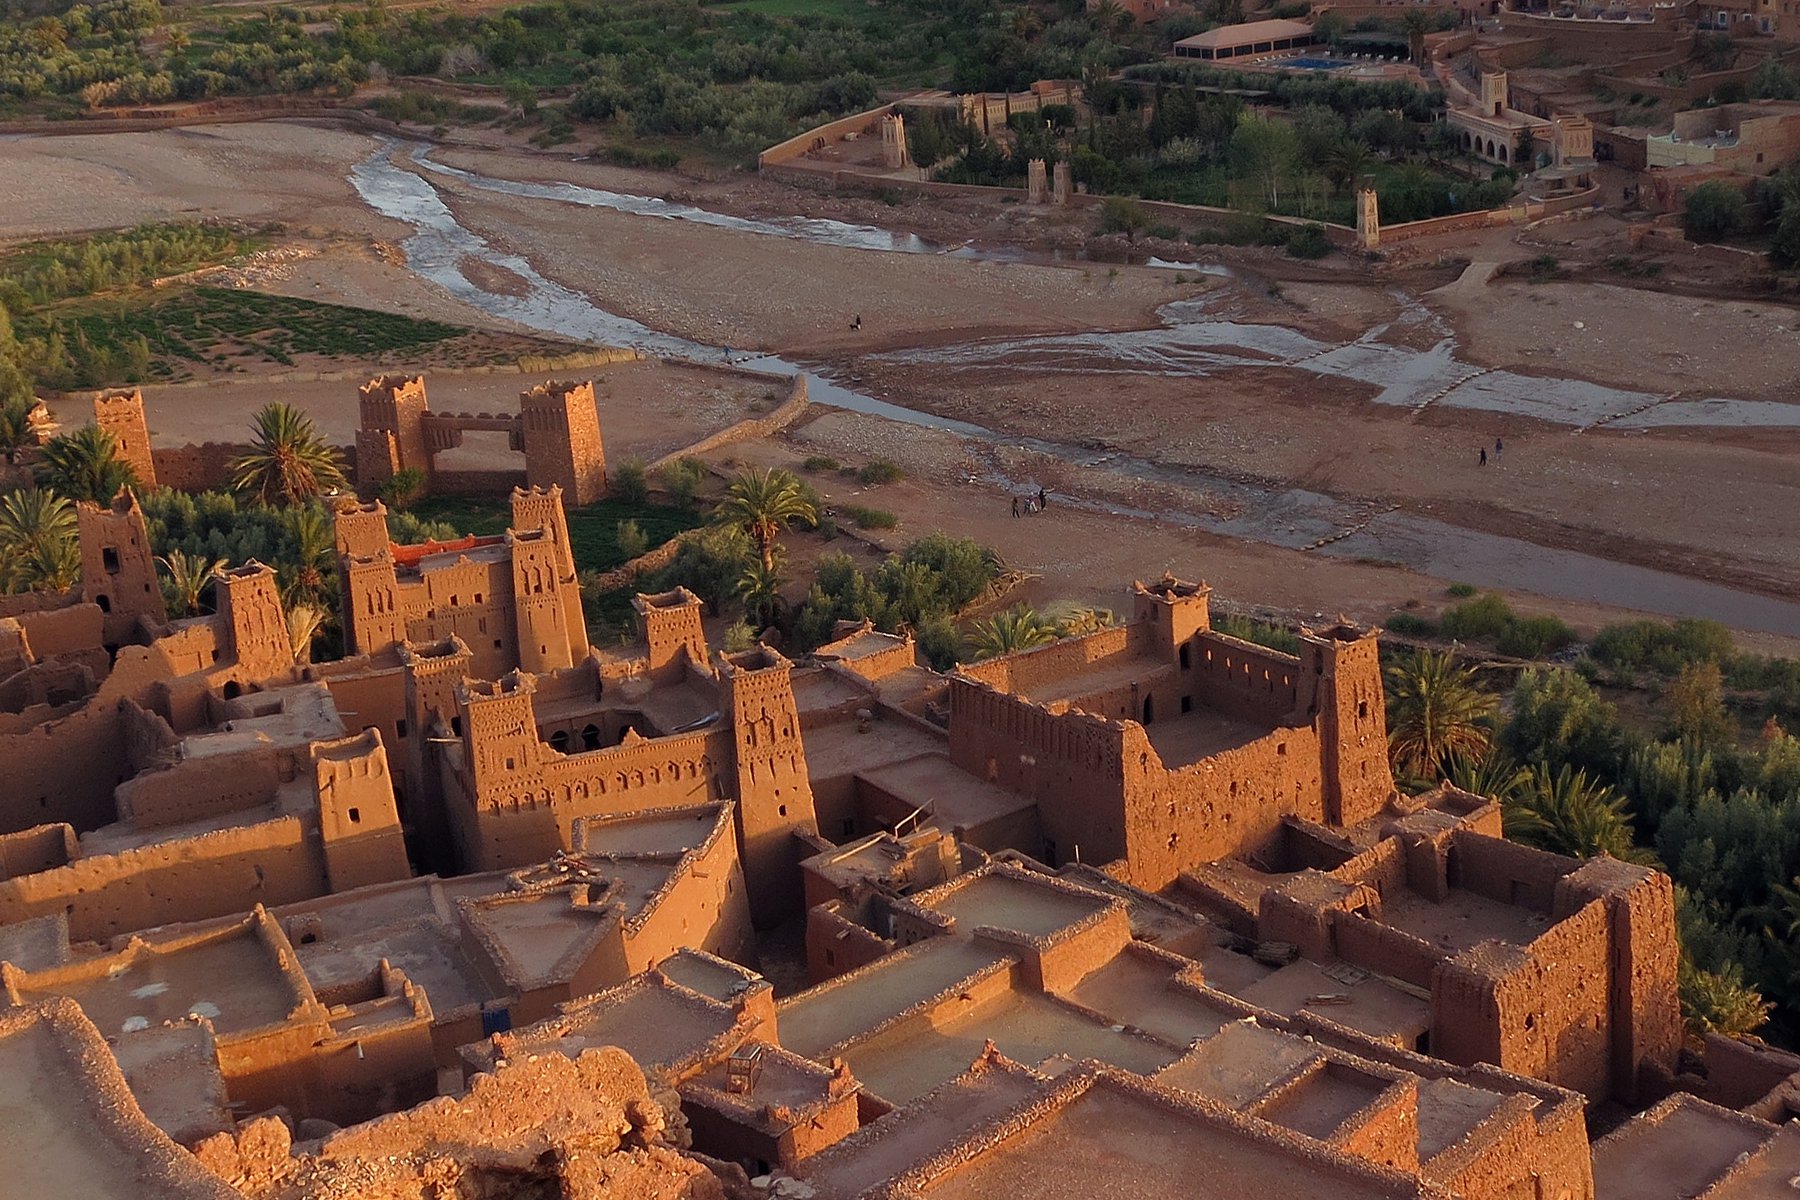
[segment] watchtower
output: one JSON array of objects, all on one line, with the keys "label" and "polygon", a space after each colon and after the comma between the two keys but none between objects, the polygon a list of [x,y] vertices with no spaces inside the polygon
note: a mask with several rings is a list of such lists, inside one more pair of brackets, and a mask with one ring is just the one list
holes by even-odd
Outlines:
[{"label": "watchtower", "polygon": [[1309,686],[1313,697],[1312,707],[1321,745],[1326,821],[1337,826],[1352,826],[1383,811],[1395,790],[1389,759],[1378,630],[1356,626],[1343,620],[1320,633],[1302,628],[1300,662],[1302,695]]},{"label": "watchtower", "polygon": [[424,419],[430,411],[423,376],[385,375],[374,378],[359,387],[359,428],[356,439],[358,480],[365,485],[381,485],[401,469],[414,468],[430,473],[431,463],[424,430]]},{"label": "watchtower", "polygon": [[528,481],[535,486],[557,486],[577,508],[598,501],[606,494],[605,457],[592,380],[576,383],[548,382],[521,393],[522,440]]},{"label": "watchtower", "polygon": [[103,643],[113,648],[133,640],[141,619],[157,626],[166,622],[166,610],[141,508],[131,492],[121,492],[108,507],[79,502],[76,507],[78,539],[82,563],[81,582],[83,601],[97,605],[103,612]]},{"label": "watchtower", "polygon": [[648,677],[655,683],[679,682],[689,663],[705,664],[709,654],[702,623],[703,603],[698,596],[684,587],[678,587],[670,591],[656,594],[636,594],[632,602],[647,649]]},{"label": "watchtower", "polygon": [[547,530],[509,533],[519,665],[522,670],[537,673],[570,667],[577,659],[587,657],[588,643],[580,615],[578,585],[572,573],[563,574],[563,551]]},{"label": "watchtower", "polygon": [[296,662],[277,586],[276,571],[253,560],[241,567],[216,573],[214,577],[215,606],[230,639],[235,663],[234,679],[225,685],[229,697],[235,684],[240,691],[244,684],[259,684],[290,675]]},{"label": "watchtower", "polygon": [[411,876],[385,752],[378,730],[368,729],[354,736],[313,743],[311,750],[319,825],[330,890],[336,892]]},{"label": "watchtower", "polygon": [[717,660],[721,712],[729,717],[733,734],[736,781],[736,822],[753,922],[765,927],[779,922],[793,909],[801,891],[798,871],[801,855],[795,833],[817,834],[817,818],[787,659],[771,649],[761,646],[739,654],[719,654]]},{"label": "watchtower", "polygon": [[1179,580],[1171,574],[1148,586],[1139,581],[1133,584],[1133,620],[1148,626],[1153,645],[1171,660],[1175,658],[1179,648],[1190,643],[1196,634],[1210,629],[1210,587],[1203,582],[1197,583]]},{"label": "watchtower", "polygon": [[115,438],[117,456],[130,465],[140,488],[150,491],[156,487],[156,476],[150,437],[141,389],[105,390],[94,395],[93,404],[95,425]]}]

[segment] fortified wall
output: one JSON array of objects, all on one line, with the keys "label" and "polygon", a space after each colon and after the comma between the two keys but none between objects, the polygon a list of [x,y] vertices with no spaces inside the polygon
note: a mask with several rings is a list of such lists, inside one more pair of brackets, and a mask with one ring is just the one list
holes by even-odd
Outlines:
[{"label": "fortified wall", "polygon": [[428,490],[445,487],[436,467],[436,455],[462,445],[466,432],[503,432],[510,449],[524,453],[524,484],[534,488],[559,488],[578,507],[600,500],[606,493],[605,456],[592,381],[543,383],[521,393],[519,413],[436,414],[430,409],[423,377],[390,375],[374,378],[359,389],[360,425],[355,444],[359,481],[367,487],[379,486],[404,469],[423,472]]}]

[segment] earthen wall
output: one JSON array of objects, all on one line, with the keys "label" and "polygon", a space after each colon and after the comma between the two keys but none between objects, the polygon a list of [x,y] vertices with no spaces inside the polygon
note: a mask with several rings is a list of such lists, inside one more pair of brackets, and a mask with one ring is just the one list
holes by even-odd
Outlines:
[{"label": "earthen wall", "polygon": [[1450,849],[1450,884],[1495,901],[1528,909],[1547,916],[1554,912],[1557,882],[1576,868],[1576,861],[1504,839],[1454,833]]},{"label": "earthen wall", "polygon": [[1155,891],[1174,881],[1185,867],[1222,858],[1267,852],[1282,835],[1283,817],[1292,814],[1315,822],[1325,819],[1320,739],[1310,727],[1281,728],[1247,744],[1225,750],[1176,771],[1164,771],[1142,727],[1124,730],[1122,756],[1126,774],[1127,852],[1130,882]]},{"label": "earthen wall", "polygon": [[68,912],[71,939],[102,940],[127,932],[173,922],[202,920],[239,913],[259,903],[274,906],[326,895],[328,882],[320,850],[298,817],[283,817],[258,824],[226,829],[170,843],[77,860],[65,866],[0,882],[0,923],[11,923],[55,912]]},{"label": "earthen wall", "polygon": [[1400,979],[1423,989],[1431,986],[1435,970],[1444,957],[1443,950],[1416,936],[1355,913],[1332,913],[1332,932],[1337,955],[1345,961],[1378,973]]},{"label": "earthen wall", "polygon": [[274,800],[284,772],[288,779],[294,778],[295,749],[253,751],[228,757],[206,757],[180,760],[157,770],[141,773],[119,785],[115,792],[119,820],[138,829],[151,829],[212,818],[268,805]]},{"label": "earthen wall", "polygon": [[1299,705],[1299,659],[1218,633],[1206,632],[1195,639],[1191,652],[1194,689],[1207,705],[1223,712],[1269,722],[1278,722],[1290,718]]},{"label": "earthen wall", "polygon": [[55,823],[7,834],[0,835],[0,881],[28,875],[66,865],[80,855],[74,830],[65,823]]}]

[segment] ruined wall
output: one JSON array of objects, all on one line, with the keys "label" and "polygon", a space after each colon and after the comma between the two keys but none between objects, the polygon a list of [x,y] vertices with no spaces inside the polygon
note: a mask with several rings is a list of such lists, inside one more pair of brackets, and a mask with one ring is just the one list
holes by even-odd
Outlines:
[{"label": "ruined wall", "polygon": [[63,866],[77,857],[79,852],[77,840],[73,829],[65,823],[44,825],[0,836],[0,880],[11,879]]},{"label": "ruined wall", "polygon": [[1465,952],[1439,966],[1432,985],[1432,1053],[1458,1063],[1490,1062],[1505,1070],[1553,1082],[1598,1099],[1612,1095],[1612,977],[1606,906],[1597,901],[1545,931],[1527,947],[1504,947],[1492,942]]},{"label": "ruined wall", "polygon": [[228,489],[231,476],[230,464],[253,447],[242,443],[207,442],[179,447],[157,447],[152,449],[152,458],[157,479],[162,486],[178,491],[197,492]]},{"label": "ruined wall", "polygon": [[[1086,635],[1060,639],[1046,646],[959,667],[958,672],[1008,693],[1032,692],[1060,685],[1100,666],[1130,655],[1143,638],[1140,632],[1136,643],[1133,638],[1134,625],[1118,625]],[[1146,663],[1146,670],[1154,669],[1154,664]]]},{"label": "ruined wall", "polygon": [[1444,958],[1443,950],[1416,936],[1354,913],[1332,913],[1332,936],[1337,955],[1344,960],[1378,973],[1400,979],[1422,988],[1431,988],[1435,971]]},{"label": "ruined wall", "polygon": [[1198,636],[1191,645],[1192,687],[1205,704],[1220,711],[1274,724],[1289,718],[1299,705],[1299,659],[1225,635],[1208,631]]},{"label": "ruined wall", "polygon": [[27,644],[39,662],[62,656],[81,655],[102,645],[105,613],[96,605],[90,602],[20,614],[17,618]]},{"label": "ruined wall", "polygon": [[51,822],[66,822],[81,833],[115,821],[113,791],[135,770],[121,751],[125,733],[120,701],[144,695],[165,674],[156,651],[141,647],[124,647],[100,690],[77,712],[27,731],[0,736],[0,764],[4,764],[7,786],[0,794],[0,832],[11,832]]},{"label": "ruined wall", "polygon": [[256,904],[279,905],[318,897],[329,892],[321,850],[298,818],[284,817],[254,825],[225,829],[176,842],[76,860],[66,866],[0,882],[0,924],[67,911],[72,940],[102,940],[131,931],[179,921],[195,921],[240,913]]},{"label": "ruined wall", "polygon": [[1457,831],[1451,835],[1449,880],[1452,887],[1459,887],[1495,901],[1528,909],[1547,916],[1553,915],[1559,881],[1577,868],[1577,861],[1515,842]]},{"label": "ruined wall", "polygon": [[[1037,801],[1046,836],[1042,857],[1053,866],[1071,860],[1080,845],[1082,862],[1103,863],[1124,857],[1128,846],[1124,797],[1126,784],[1127,728],[1114,722],[1079,713],[1056,716],[1031,703],[971,679],[950,677],[949,753],[956,766],[976,776]],[[1148,752],[1148,742],[1139,728],[1129,742],[1131,757]]]},{"label": "ruined wall", "polygon": [[207,819],[270,805],[283,778],[293,779],[295,750],[262,750],[222,757],[207,757],[179,760],[160,769],[139,774],[119,786],[115,792],[119,820],[138,829],[151,829]]},{"label": "ruined wall", "polygon": [[1125,780],[1126,835],[1130,882],[1155,891],[1174,881],[1183,869],[1193,864],[1277,849],[1284,818],[1290,814],[1318,822],[1325,818],[1319,737],[1308,727],[1282,728],[1249,743],[1216,754],[1175,771],[1166,771],[1141,726],[1125,729],[1121,751]]}]

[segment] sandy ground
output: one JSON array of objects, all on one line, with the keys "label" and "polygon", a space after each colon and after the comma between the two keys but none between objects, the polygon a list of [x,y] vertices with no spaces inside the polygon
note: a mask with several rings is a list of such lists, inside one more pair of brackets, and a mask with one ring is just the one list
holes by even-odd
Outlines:
[{"label": "sandy ground", "polygon": [[[1373,277],[1338,255],[1316,268],[1261,250],[1224,252],[1244,272],[1231,281],[1099,263],[1005,264],[841,249],[504,195],[433,177],[465,226],[610,309],[714,345],[767,349],[835,365],[871,392],[904,404],[1097,451],[1122,451],[1229,480],[1327,493],[1351,515],[1395,506],[1458,524],[1784,595],[1800,586],[1800,524],[1794,523],[1796,434],[1736,430],[1587,431],[1436,408],[1422,417],[1372,404],[1361,385],[1254,368],[1198,379],[905,365],[872,354],[1003,334],[1151,327],[1160,304],[1206,291],[1236,320],[1284,324],[1338,342],[1394,321],[1382,338],[1424,348],[1452,332],[1466,361],[1657,391],[1791,399],[1800,359],[1790,346],[1800,313],[1779,304],[1705,300],[1590,281],[1533,285],[1488,269],[1543,253],[1601,252],[1622,234],[1608,219],[1524,234],[1500,229],[1398,254]],[[1104,506],[1215,513],[1228,503],[1203,483],[1151,483],[847,414],[826,412],[775,444],[733,448],[730,457],[786,459],[817,446],[842,454],[910,456],[917,480],[883,490],[877,505],[903,513],[896,541],[939,526],[989,540],[1051,593],[1104,604],[1125,580],[1167,569],[1210,576],[1226,595],[1305,615],[1343,610],[1365,617],[1441,600],[1442,582],[1387,567],[1233,541],[1166,522],[1068,510],[1014,523],[1004,495],[970,481],[997,469],[1046,477]],[[321,251],[270,287],[295,294],[496,327],[396,264],[392,247],[406,231],[362,206],[345,175],[378,145],[372,138],[331,129],[276,123],[144,134],[11,140],[0,147],[0,239],[185,214],[284,224]],[[911,231],[938,243],[1064,244],[1091,234],[1072,213],[819,195],[744,176],[696,182],[543,156],[462,148],[437,157],[496,177],[553,180],[667,196],[741,214],[826,216]],[[611,453],[655,456],[745,412],[755,387],[684,367],[609,371],[602,411]],[[234,436],[256,404],[277,397],[305,404],[335,436],[354,427],[354,382],[174,387],[151,393],[151,420],[161,443]],[[437,376],[429,384],[437,408],[501,408],[521,383],[516,376]],[[1504,469],[1478,469],[1474,451],[1502,434],[1508,445]],[[476,267],[465,274],[503,293],[518,282]],[[1438,321],[1397,321],[1422,300]],[[1558,610],[1597,620],[1602,610],[1557,602]]]}]

